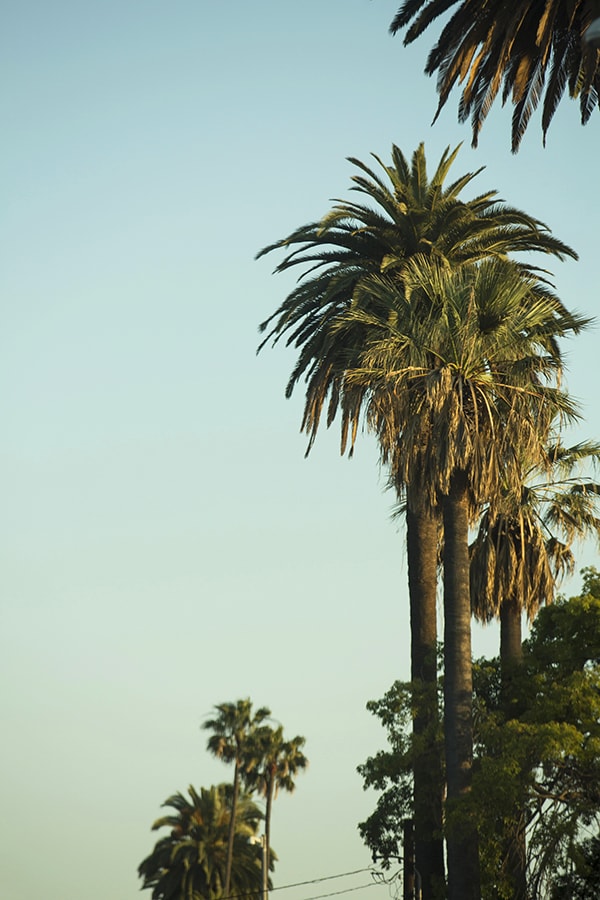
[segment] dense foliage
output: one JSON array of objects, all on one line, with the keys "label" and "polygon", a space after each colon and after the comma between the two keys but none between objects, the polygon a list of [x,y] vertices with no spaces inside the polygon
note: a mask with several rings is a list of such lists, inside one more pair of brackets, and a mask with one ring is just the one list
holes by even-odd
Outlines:
[{"label": "dense foliage", "polygon": [[[600,573],[586,569],[581,594],[541,610],[525,645],[522,665],[513,675],[511,690],[515,705],[508,712],[502,700],[500,660],[478,660],[473,667],[475,706],[475,761],[473,785],[468,808],[459,812],[447,809],[446,829],[462,828],[465,815],[476,821],[480,839],[483,896],[500,900],[512,897],[508,874],[507,835],[515,834],[514,810],[522,811],[527,839],[527,872],[529,897],[556,900],[557,896],[593,897],[598,875],[597,851],[600,839]],[[410,684],[397,682],[383,698],[367,705],[386,728],[389,746],[358,768],[366,785],[382,792],[374,812],[358,829],[373,853],[387,857],[399,854],[398,838],[403,820],[412,815],[410,786],[412,766],[421,749],[408,732],[412,706],[419,701]],[[561,883],[574,893],[556,894]]]}]

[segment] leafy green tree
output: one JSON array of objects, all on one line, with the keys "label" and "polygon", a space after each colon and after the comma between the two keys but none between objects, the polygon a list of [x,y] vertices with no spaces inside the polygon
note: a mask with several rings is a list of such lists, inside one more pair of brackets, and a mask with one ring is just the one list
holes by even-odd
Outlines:
[{"label": "leafy green tree", "polygon": [[[298,350],[298,358],[287,385],[288,397],[303,378],[307,383],[302,429],[309,435],[309,453],[324,413],[329,426],[339,412],[341,420],[341,450],[352,453],[367,389],[366,384],[349,381],[348,373],[361,365],[361,355],[371,340],[372,320],[378,321],[382,307],[376,292],[362,287],[379,275],[397,284],[402,282],[406,267],[417,254],[439,261],[440,266],[457,267],[486,258],[535,250],[561,257],[575,255],[572,250],[553,237],[543,223],[499,201],[494,190],[465,201],[461,195],[479,172],[469,173],[448,184],[447,176],[459,150],[445,151],[432,177],[428,177],[424,148],[420,144],[409,162],[395,145],[390,166],[375,157],[382,174],[356,159],[349,160],[360,172],[352,177],[352,189],[366,198],[366,203],[339,201],[320,221],[312,222],[261,251],[260,256],[280,248],[289,252],[275,272],[302,267],[300,281],[271,317],[262,323],[261,330],[275,343],[284,338]],[[394,479],[397,490],[407,498],[407,537],[411,623],[411,667],[413,680],[425,682],[435,695],[436,663],[436,595],[439,517],[437,508],[419,503],[421,485],[413,470],[409,480]],[[429,883],[443,875],[443,848],[437,835],[441,827],[441,797],[431,796],[431,782],[419,768],[415,775],[415,823],[417,864],[423,875],[423,900],[429,900]],[[415,730],[428,732],[428,717],[436,714],[435,704],[422,704],[414,719]],[[346,313],[353,310],[360,314],[349,320]]]},{"label": "leafy green tree", "polygon": [[[413,818],[413,784],[419,761],[425,757],[430,763],[429,771],[422,770],[434,783],[438,795],[443,792],[443,774],[435,760],[443,756],[443,734],[440,716],[429,719],[429,732],[416,732],[411,728],[414,706],[419,703],[419,692],[424,689],[422,683],[396,681],[381,700],[367,702],[367,709],[380,720],[385,731],[388,747],[358,766],[358,772],[363,779],[364,789],[373,789],[379,793],[375,809],[358,827],[362,839],[380,865],[389,869],[390,861],[406,855],[401,842],[405,822]],[[443,900],[446,896],[445,880],[442,876],[429,885],[430,895],[436,900]],[[443,703],[441,689],[438,685],[437,705],[441,713]],[[431,747],[437,748],[438,754],[431,755]]]},{"label": "leafy green tree", "polygon": [[[523,664],[514,685],[519,701],[519,715],[508,718],[502,701],[500,660],[478,660],[474,665],[475,711],[475,773],[468,805],[452,812],[477,824],[480,838],[483,895],[488,900],[512,900],[514,893],[505,835],[516,808],[522,811],[527,829],[527,896],[532,900],[554,900],[568,896],[592,900],[599,867],[595,856],[600,840],[600,572],[587,568],[581,595],[541,609],[524,648]],[[398,852],[396,840],[403,817],[410,814],[410,786],[414,757],[421,749],[409,729],[413,693],[411,684],[396,683],[381,700],[367,704],[386,729],[389,748],[368,759],[359,769],[366,785],[382,792],[373,814],[359,826],[363,839],[375,854],[393,855]]]},{"label": "leafy green tree", "polygon": [[273,800],[281,789],[291,794],[295,789],[295,778],[297,774],[308,767],[308,760],[302,750],[306,741],[305,737],[297,736],[289,740],[284,738],[282,725],[274,729],[268,726],[263,726],[256,730],[253,744],[256,764],[252,766],[250,775],[252,788],[262,794],[266,800],[265,823],[265,853],[268,868],[270,856],[272,808]]},{"label": "leafy green tree", "polygon": [[237,806],[241,780],[247,772],[250,759],[250,745],[254,732],[271,713],[268,708],[262,707],[253,713],[251,700],[247,698],[232,702],[222,703],[215,706],[216,715],[203,723],[201,728],[213,732],[208,739],[207,744],[208,751],[224,762],[234,764],[234,774],[231,798],[231,816],[229,820],[229,832],[227,850],[226,872],[224,886],[224,894],[229,897],[234,853],[235,825],[237,817]]},{"label": "leafy green tree", "polygon": [[[402,483],[411,482],[415,471],[421,473],[422,502],[442,507],[444,530],[444,709],[446,772],[449,805],[460,805],[470,790],[472,750],[470,607],[468,540],[470,524],[479,505],[495,496],[501,476],[514,481],[520,453],[542,459],[540,423],[551,409],[569,417],[575,411],[566,397],[543,382],[554,375],[557,361],[549,351],[549,340],[578,326],[549,292],[506,260],[491,260],[453,270],[441,265],[434,257],[416,257],[406,264],[402,287],[383,276],[362,286],[387,306],[387,315],[374,316],[355,309],[347,314],[351,322],[357,316],[379,332],[363,355],[363,368],[349,372],[348,379],[365,385],[369,421],[385,444],[393,447],[393,466]],[[478,897],[476,836],[464,828],[447,834],[449,897]]]},{"label": "leafy green tree", "polygon": [[[567,448],[558,440],[546,449],[543,470],[538,466],[524,467],[523,480],[512,488],[504,489],[494,503],[484,511],[476,538],[471,547],[471,599],[475,615],[485,622],[498,615],[501,624],[500,653],[502,702],[506,717],[510,720],[518,711],[518,698],[513,695],[512,684],[516,668],[522,664],[522,616],[525,611],[531,622],[543,603],[550,603],[554,597],[557,578],[574,569],[573,542],[591,532],[600,538],[600,518],[595,514],[600,486],[579,475],[581,464],[600,461],[600,445],[588,441]],[[510,834],[507,826],[507,850],[513,885],[513,900],[526,900],[526,873],[525,818],[517,808],[511,818],[517,828]]]},{"label": "leafy green tree", "polygon": [[[142,889],[152,890],[152,900],[217,900],[230,895],[225,889],[229,827],[231,819],[231,785],[220,785],[196,791],[191,785],[188,790],[190,799],[180,793],[173,794],[162,806],[171,808],[173,812],[158,819],[152,826],[153,831],[169,827],[170,833],[160,838],[151,853],[139,866],[138,873],[143,880]],[[259,900],[262,886],[262,863],[260,845],[254,841],[264,815],[247,794],[243,792],[238,799],[234,830],[234,862],[230,878],[230,890],[233,895]]]},{"label": "leafy green tree", "polygon": [[513,898],[509,861],[503,836],[516,808],[520,810],[527,832],[527,887],[530,898],[547,897],[556,878],[569,872],[580,851],[582,834],[600,830],[600,578],[594,570],[584,570],[584,587],[581,595],[541,609],[524,648],[523,665],[514,680],[514,692],[519,704],[519,716],[508,718],[502,704],[500,663],[480,661],[475,668],[478,721],[477,751],[478,763],[473,790],[473,816],[477,819],[486,849],[483,855],[485,883],[498,892],[493,896]]},{"label": "leafy green tree", "polygon": [[407,27],[404,43],[409,44],[423,34],[429,26],[448,11],[452,11],[427,59],[425,72],[430,75],[436,73],[439,102],[436,119],[455,85],[463,85],[459,103],[459,121],[471,120],[474,147],[484,121],[496,97],[501,93],[502,103],[510,99],[514,107],[512,123],[512,150],[517,150],[533,112],[542,98],[542,128],[544,139],[553,116],[566,88],[572,98],[579,98],[582,125],[586,123],[599,103],[600,85],[600,57],[596,49],[585,42],[584,35],[591,22],[600,15],[600,10],[595,0],[485,0],[405,0],[391,24],[392,34]]}]

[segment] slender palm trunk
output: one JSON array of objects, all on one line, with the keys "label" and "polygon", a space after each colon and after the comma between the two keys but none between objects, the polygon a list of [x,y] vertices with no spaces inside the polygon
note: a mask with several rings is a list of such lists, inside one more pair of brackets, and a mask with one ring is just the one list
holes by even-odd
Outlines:
[{"label": "slender palm trunk", "polygon": [[[513,679],[522,661],[522,610],[517,598],[513,597],[502,602],[500,612],[501,633],[500,648],[502,705],[507,719],[514,718],[518,715]],[[527,894],[526,869],[526,835],[524,823],[524,812],[520,805],[516,804],[512,812],[512,821],[505,836],[505,856],[512,888],[512,900],[526,900]]]},{"label": "slender palm trunk", "polygon": [[[444,721],[447,791],[449,811],[459,810],[471,789],[473,748],[471,623],[468,543],[469,532],[466,478],[459,473],[454,478],[450,493],[443,501],[444,543]],[[481,900],[477,832],[464,820],[457,825],[451,824],[447,839],[448,875],[448,900]]]},{"label": "slender palm trunk", "polygon": [[416,511],[411,508],[409,495],[409,506],[407,510],[407,545],[411,634],[411,678],[414,685],[417,702],[413,716],[413,733],[416,740],[424,746],[414,763],[414,819],[415,865],[420,876],[423,900],[433,900],[444,881],[445,875],[442,830],[442,796],[443,786],[442,763],[436,739],[438,728],[437,687],[437,554],[438,524],[435,514]]},{"label": "slender palm trunk", "polygon": [[[264,850],[265,858],[264,863],[268,880],[268,874],[270,870],[271,825],[272,805],[275,782],[275,776],[272,772],[267,786],[266,797],[265,820],[265,843]],[[266,892],[262,900],[267,900]]]},{"label": "slender palm trunk", "polygon": [[229,825],[225,880],[224,893],[224,897],[229,897],[230,893],[231,874],[232,870],[234,840],[238,798],[239,794],[240,768],[239,760],[236,759],[235,765],[231,808]]}]

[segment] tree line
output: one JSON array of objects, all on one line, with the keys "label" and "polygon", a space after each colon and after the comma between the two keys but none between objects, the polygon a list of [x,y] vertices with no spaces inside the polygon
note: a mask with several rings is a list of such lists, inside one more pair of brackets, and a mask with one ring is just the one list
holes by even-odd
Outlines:
[{"label": "tree line", "polygon": [[[280,790],[294,792],[296,775],[309,765],[303,750],[305,737],[285,738],[282,725],[270,725],[271,711],[265,706],[253,711],[250,698],[215,705],[211,716],[202,723],[202,728],[210,732],[206,748],[212,755],[233,767],[233,782],[196,790],[189,786],[189,799],[179,792],[167,799],[163,805],[175,811],[154,821],[152,830],[171,829],[169,834],[159,839],[152,852],[138,867],[143,889],[152,890],[152,900],[212,900],[239,896],[265,900],[276,855],[271,846],[271,826],[273,802]],[[255,794],[264,799],[264,812],[254,801]],[[264,827],[264,835],[259,836],[260,826]]]}]

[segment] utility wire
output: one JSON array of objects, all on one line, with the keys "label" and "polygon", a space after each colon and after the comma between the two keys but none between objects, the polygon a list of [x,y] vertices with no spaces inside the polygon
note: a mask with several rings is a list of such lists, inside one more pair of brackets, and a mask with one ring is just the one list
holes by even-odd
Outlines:
[{"label": "utility wire", "polygon": [[306,898],[306,900],[322,900],[322,898],[327,898],[351,892],[385,884],[386,882],[373,881],[366,884],[361,885],[334,892],[318,895],[310,898]]},{"label": "utility wire", "polygon": [[360,869],[334,875],[326,876],[297,883],[275,887],[270,889],[269,893],[274,891],[313,884],[335,879],[349,876],[362,873],[368,871],[372,871],[372,866]]},{"label": "utility wire", "polygon": [[[363,873],[369,871],[374,874],[377,872],[371,867],[368,867],[346,872],[334,875],[326,876],[296,883],[269,888],[269,894],[275,891],[309,885]],[[349,892],[382,883],[374,881],[362,886],[354,887],[332,893],[320,895],[312,898],[305,898],[305,900],[321,900],[321,898],[328,897]],[[230,895],[220,900],[242,900],[242,898],[247,898],[247,894],[239,894],[237,895]]]}]

